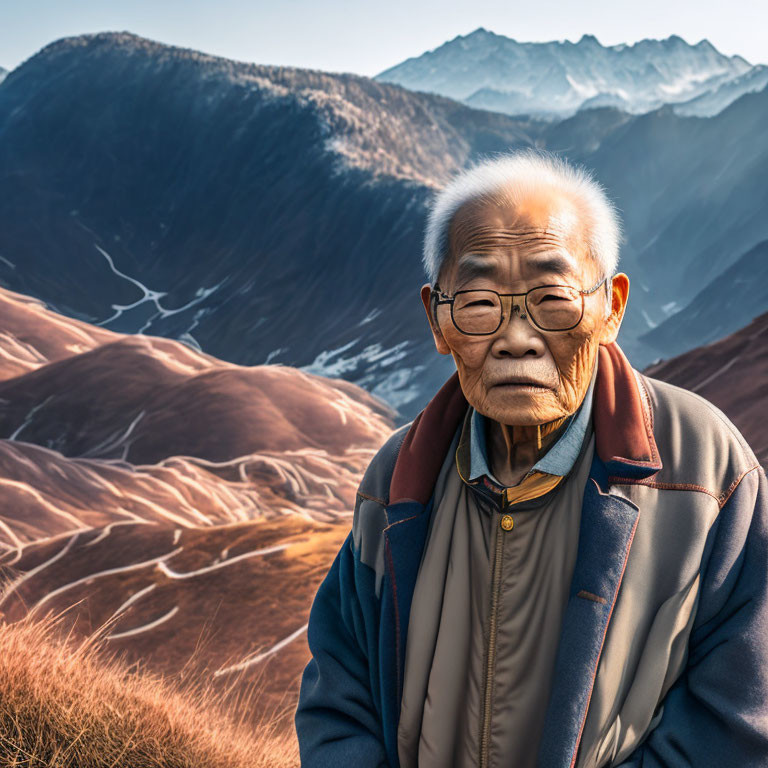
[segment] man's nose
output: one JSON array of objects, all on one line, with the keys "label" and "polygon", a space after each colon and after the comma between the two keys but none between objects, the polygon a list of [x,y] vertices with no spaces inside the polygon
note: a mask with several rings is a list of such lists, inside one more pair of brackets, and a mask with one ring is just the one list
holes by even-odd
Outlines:
[{"label": "man's nose", "polygon": [[514,356],[533,355],[537,356],[544,353],[546,346],[543,338],[539,332],[533,325],[528,317],[524,301],[509,298],[510,303],[504,309],[502,322],[492,346],[495,353],[500,354],[510,354]]}]

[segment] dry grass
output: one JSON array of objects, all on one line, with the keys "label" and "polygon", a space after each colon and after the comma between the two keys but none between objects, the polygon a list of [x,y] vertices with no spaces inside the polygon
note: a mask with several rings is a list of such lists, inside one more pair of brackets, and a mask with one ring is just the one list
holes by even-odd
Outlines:
[{"label": "dry grass", "polygon": [[131,768],[267,768],[282,768],[299,765],[297,745],[292,731],[276,727],[275,720],[253,729],[227,716],[222,697],[206,686],[181,686],[100,654],[98,637],[76,642],[57,633],[58,619],[47,617],[42,621],[25,620],[11,624],[0,622],[0,767],[106,768],[125,765]]}]

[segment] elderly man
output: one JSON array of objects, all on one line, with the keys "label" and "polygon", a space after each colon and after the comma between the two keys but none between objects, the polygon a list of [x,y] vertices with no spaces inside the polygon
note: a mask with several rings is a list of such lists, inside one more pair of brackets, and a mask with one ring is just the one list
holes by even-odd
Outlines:
[{"label": "elderly man", "polygon": [[649,378],[632,368],[615,342],[628,299],[629,278],[615,271],[621,230],[615,210],[588,172],[548,153],[529,150],[484,160],[455,177],[438,195],[430,212],[423,255],[429,277],[420,292],[439,354],[452,354],[457,370],[414,420],[396,431],[373,458],[359,487],[352,528],[318,591],[309,616],[308,639],[312,657],[304,672],[295,720],[303,765],[309,768],[603,768],[737,768],[768,766],[768,489],[765,474],[743,437],[719,410],[692,392]]}]

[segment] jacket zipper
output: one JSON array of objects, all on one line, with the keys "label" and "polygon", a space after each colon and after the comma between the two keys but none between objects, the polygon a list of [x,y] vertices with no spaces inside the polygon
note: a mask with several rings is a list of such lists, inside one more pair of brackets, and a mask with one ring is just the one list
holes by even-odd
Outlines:
[{"label": "jacket zipper", "polygon": [[492,707],[492,685],[495,666],[498,614],[500,598],[501,572],[504,537],[513,528],[513,519],[511,515],[503,513],[508,506],[506,492],[500,507],[493,510],[496,528],[495,552],[492,577],[489,634],[486,658],[482,727],[480,741],[479,768],[489,768],[490,731]]}]

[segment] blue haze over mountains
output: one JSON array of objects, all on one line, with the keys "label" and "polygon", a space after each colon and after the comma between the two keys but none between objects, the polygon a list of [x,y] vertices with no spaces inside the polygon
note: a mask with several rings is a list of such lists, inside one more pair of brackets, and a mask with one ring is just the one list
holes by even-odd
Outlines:
[{"label": "blue haze over mountains", "polygon": [[[480,156],[523,146],[545,147],[591,167],[620,209],[626,231],[620,266],[632,279],[630,302],[619,341],[636,367],[706,343],[748,324],[768,307],[765,273],[768,253],[768,90],[760,80],[766,68],[719,55],[706,41],[692,47],[677,38],[624,47],[655,52],[653,66],[686,98],[659,105],[651,100],[664,81],[637,74],[636,91],[620,105],[597,106],[603,91],[557,114],[514,115],[473,107],[408,81],[415,91],[376,78],[243,63],[157,43],[128,33],[99,33],[56,40],[9,73],[0,85],[0,285],[40,298],[59,311],[118,331],[175,337],[220,358],[245,365],[279,363],[354,381],[399,408],[403,422],[415,415],[454,369],[453,361],[436,353],[418,293],[424,278],[420,260],[423,225],[430,196],[456,171]],[[698,57],[708,65],[701,83],[686,93],[679,83],[691,81]],[[597,41],[586,36],[568,51],[588,50],[594,74]],[[505,49],[492,34],[480,30],[466,37],[474,47],[485,39]],[[531,61],[546,54],[534,48]]]}]

